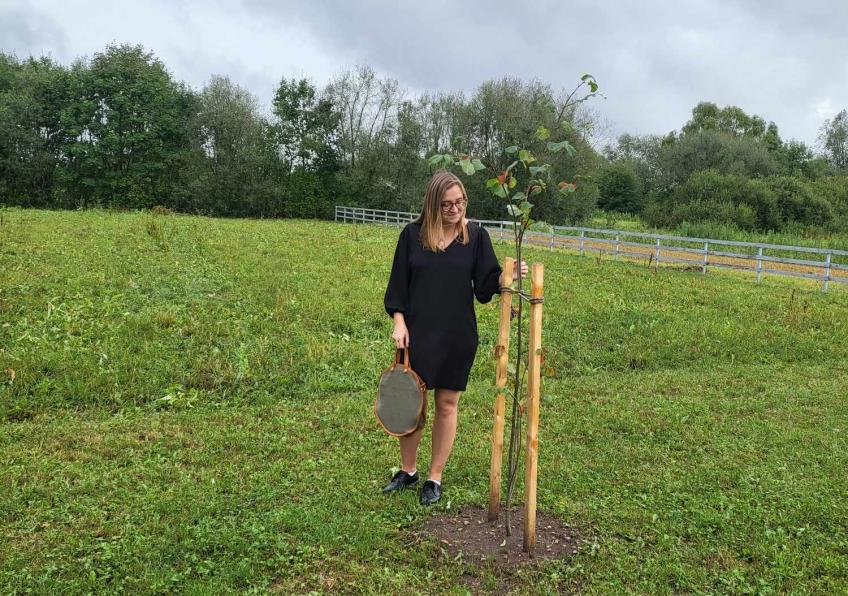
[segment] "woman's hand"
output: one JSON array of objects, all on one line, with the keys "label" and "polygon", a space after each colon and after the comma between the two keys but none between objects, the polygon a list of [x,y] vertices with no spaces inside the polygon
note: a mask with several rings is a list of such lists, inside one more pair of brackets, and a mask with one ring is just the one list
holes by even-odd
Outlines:
[{"label": "woman's hand", "polygon": [[[526,278],[528,271],[528,266],[526,261],[522,260],[520,269],[522,278]],[[514,281],[518,279],[518,270],[514,268],[513,275],[513,279]]]},{"label": "woman's hand", "polygon": [[392,338],[395,342],[397,348],[409,348],[409,333],[405,321],[397,319],[396,318],[392,334]]}]

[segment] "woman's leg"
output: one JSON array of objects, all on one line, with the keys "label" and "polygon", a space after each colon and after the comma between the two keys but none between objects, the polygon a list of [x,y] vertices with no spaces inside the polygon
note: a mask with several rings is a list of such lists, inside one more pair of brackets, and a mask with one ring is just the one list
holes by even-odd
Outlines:
[{"label": "woman's leg", "polygon": [[403,437],[399,437],[401,456],[401,470],[410,473],[416,470],[417,452],[423,433],[423,428],[409,435]]},{"label": "woman's leg", "polygon": [[401,456],[402,470],[408,473],[411,473],[416,470],[417,451],[423,434],[423,428],[407,436],[399,437]]},{"label": "woman's leg", "polygon": [[432,434],[432,451],[431,464],[428,478],[441,482],[442,473],[452,450],[456,433],[457,423],[457,406],[461,391],[442,389],[436,389],[434,393],[436,403]]}]

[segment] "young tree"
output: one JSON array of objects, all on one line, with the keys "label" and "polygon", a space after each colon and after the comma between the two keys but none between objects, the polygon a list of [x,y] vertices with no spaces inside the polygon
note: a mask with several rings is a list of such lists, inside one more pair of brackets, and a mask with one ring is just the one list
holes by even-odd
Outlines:
[{"label": "young tree", "polygon": [[278,87],[273,103],[273,111],[277,118],[275,126],[282,152],[286,159],[290,170],[294,167],[304,168],[317,167],[322,159],[326,159],[332,147],[334,132],[338,124],[339,117],[328,98],[318,98],[315,87],[307,80],[283,79]]},{"label": "young tree", "polygon": [[848,110],[843,109],[832,119],[825,120],[820,130],[819,137],[819,142],[824,153],[829,162],[836,168],[840,170],[848,170]]},{"label": "young tree", "polygon": [[[562,152],[572,157],[578,152],[569,140],[555,141],[551,130],[542,124],[537,126],[526,146],[512,145],[500,148],[498,162],[512,161],[502,169],[488,167],[473,154],[436,154],[427,159],[431,167],[457,167],[470,176],[487,169],[497,174],[484,183],[492,195],[501,201],[513,222],[513,228],[516,263],[521,264],[523,243],[526,232],[535,221],[530,217],[535,205],[529,200],[565,200],[576,191],[577,183],[553,178],[550,158]],[[508,454],[506,526],[507,534],[511,534],[509,506],[517,477],[521,445],[520,436],[524,406],[520,394],[522,385],[521,366],[525,364],[522,349],[523,300],[518,301],[516,329],[516,358],[510,374],[512,382],[512,408]],[[592,75],[585,74],[556,114],[555,122],[567,133],[575,133],[565,115],[574,113],[576,107],[599,94],[597,83]],[[519,275],[517,285],[518,296],[525,298],[522,288],[522,279]],[[487,149],[489,144],[485,143],[478,148]]]}]

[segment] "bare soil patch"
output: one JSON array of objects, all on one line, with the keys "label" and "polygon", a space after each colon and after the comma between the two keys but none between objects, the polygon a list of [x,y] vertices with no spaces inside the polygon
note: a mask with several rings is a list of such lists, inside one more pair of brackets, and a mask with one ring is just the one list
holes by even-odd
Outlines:
[{"label": "bare soil patch", "polygon": [[462,558],[467,564],[490,565],[495,569],[505,571],[520,566],[537,564],[549,560],[566,560],[576,555],[583,543],[580,530],[542,511],[537,511],[536,532],[536,543],[533,555],[523,551],[523,507],[512,509],[511,523],[512,535],[506,536],[505,510],[501,511],[499,519],[492,523],[487,520],[487,509],[475,506],[465,506],[455,514],[432,516],[425,523],[423,531],[426,535],[435,537],[452,558],[462,553]]}]

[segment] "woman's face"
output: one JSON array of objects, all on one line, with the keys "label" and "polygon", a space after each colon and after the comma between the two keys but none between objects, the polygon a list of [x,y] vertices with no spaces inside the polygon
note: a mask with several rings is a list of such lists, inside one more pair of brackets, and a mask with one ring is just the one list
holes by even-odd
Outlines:
[{"label": "woman's face", "polygon": [[462,190],[458,185],[454,185],[445,191],[440,204],[441,214],[442,220],[444,225],[453,225],[460,222],[465,212],[465,200]]}]

